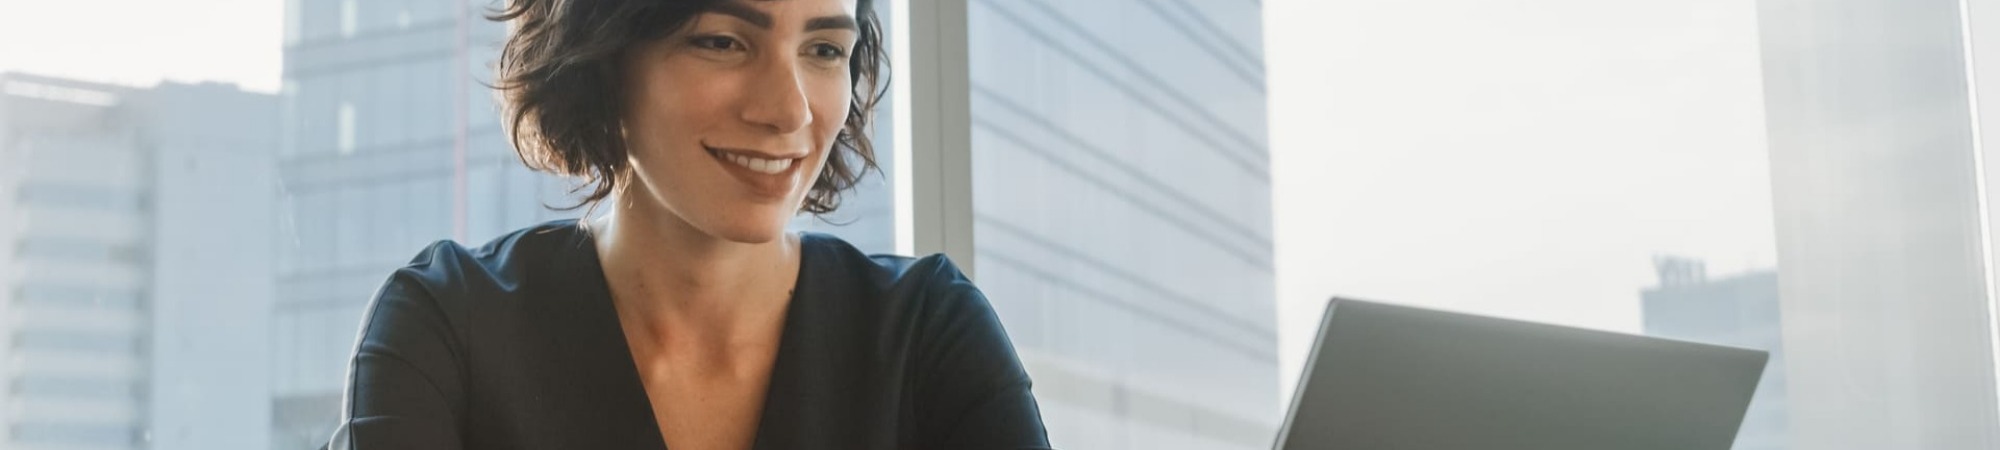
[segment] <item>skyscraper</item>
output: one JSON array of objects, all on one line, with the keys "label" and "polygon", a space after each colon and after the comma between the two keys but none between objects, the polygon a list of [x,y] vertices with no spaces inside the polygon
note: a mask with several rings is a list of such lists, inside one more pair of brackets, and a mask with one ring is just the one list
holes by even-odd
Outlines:
[{"label": "skyscraper", "polygon": [[1989,255],[1977,164],[1980,150],[1968,59],[1966,3],[1952,0],[1759,0],[1758,8],[1780,274],[1779,284],[1793,446],[1806,449],[1964,449],[2000,447],[2000,417],[1996,403]]},{"label": "skyscraper", "polygon": [[1163,0],[1050,1],[1046,0],[969,0],[976,273],[1029,367],[1056,446],[1098,449],[1268,448],[1279,414],[1270,184],[1260,6],[1254,2]]},{"label": "skyscraper", "polygon": [[0,448],[179,449],[250,448],[266,445],[268,348],[263,345],[269,321],[272,176],[276,98],[225,85],[168,83],[141,89],[19,74],[0,75],[0,362]]},{"label": "skyscraper", "polygon": [[1659,285],[1642,292],[1643,329],[1648,335],[1768,351],[1770,356],[1733,445],[1733,450],[1781,450],[1789,448],[1785,365],[1779,309],[1777,272],[1768,270],[1749,272],[1718,279],[1708,279],[1701,262],[1676,258],[1663,258],[1655,262],[1661,276]]},{"label": "skyscraper", "polygon": [[453,2],[363,2],[355,0],[291,0],[286,7],[282,144],[279,173],[283,188],[279,203],[278,294],[274,313],[273,448],[311,448],[323,443],[335,426],[346,367],[364,307],[387,275],[431,241],[456,238],[472,247],[507,230],[573,214],[545,209],[542,204],[564,205],[565,182],[525,170],[504,141],[491,93],[475,82],[491,79],[489,67],[505,28],[478,18],[479,8],[458,10]]}]

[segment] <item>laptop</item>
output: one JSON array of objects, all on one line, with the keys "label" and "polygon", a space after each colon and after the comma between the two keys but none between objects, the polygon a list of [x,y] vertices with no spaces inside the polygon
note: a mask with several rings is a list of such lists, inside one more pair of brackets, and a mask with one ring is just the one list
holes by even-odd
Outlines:
[{"label": "laptop", "polygon": [[1313,449],[1406,450],[1722,450],[1730,448],[1768,357],[1767,352],[1337,298],[1330,301],[1274,448],[1281,450]]}]

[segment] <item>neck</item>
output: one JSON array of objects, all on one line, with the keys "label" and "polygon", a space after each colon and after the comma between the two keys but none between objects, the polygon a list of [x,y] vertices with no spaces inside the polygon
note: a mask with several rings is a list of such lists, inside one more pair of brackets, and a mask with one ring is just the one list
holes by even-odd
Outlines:
[{"label": "neck", "polygon": [[798,238],[789,233],[771,241],[759,243],[735,242],[709,235],[668,211],[650,212],[633,205],[653,202],[614,202],[621,205],[610,214],[590,221],[603,271],[622,320],[630,333],[672,345],[731,346],[759,324],[782,316],[798,273],[800,251]]}]

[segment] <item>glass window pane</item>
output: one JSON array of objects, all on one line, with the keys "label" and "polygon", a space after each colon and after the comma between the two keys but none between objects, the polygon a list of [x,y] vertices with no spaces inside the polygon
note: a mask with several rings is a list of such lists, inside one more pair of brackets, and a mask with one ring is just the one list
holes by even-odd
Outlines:
[{"label": "glass window pane", "polygon": [[[1765,0],[1580,4],[1560,2],[1293,3],[1273,6],[1271,43],[1279,237],[1287,376],[1296,375],[1323,301],[1341,295],[1765,350],[1773,354],[1735,442],[1736,449],[1988,448],[2000,443],[1995,412],[1991,318],[1979,191],[1959,2]],[[1972,21],[1974,31],[2000,27],[2000,21]]]},{"label": "glass window pane", "polygon": [[1012,334],[1035,379],[1055,445],[1118,449],[1267,448],[1279,416],[1269,147],[1265,130],[1265,85],[1258,3],[1213,1],[1196,8],[1183,2],[1121,1],[1086,2],[973,0],[969,2],[975,240],[979,280]]},{"label": "glass window pane", "polygon": [[[2000,339],[1989,175],[2000,169],[1982,142],[2000,128],[2000,15],[1965,1],[1901,0],[1331,2],[1316,0],[946,0],[966,6],[969,74],[969,98],[975,274],[1032,374],[1050,436],[1063,449],[1268,449],[1327,297],[1338,295],[1771,351],[1771,357],[1734,449],[2000,448]],[[405,0],[290,0],[144,11],[159,24],[93,21],[90,2],[58,2],[0,19],[0,42],[29,42],[0,56],[0,406],[28,405],[26,418],[0,415],[0,448],[317,448],[330,434],[362,310],[389,273],[440,239],[475,246],[513,230],[585,213],[559,209],[579,197],[572,180],[524,169],[505,136],[490,73],[508,26],[479,18],[497,3]],[[920,171],[895,158],[895,102],[883,99],[872,134],[877,165],[830,215],[794,217],[788,229],[832,234],[874,254],[896,249],[896,182]],[[877,0],[885,26],[908,0]],[[141,41],[172,56],[114,53]]]}]

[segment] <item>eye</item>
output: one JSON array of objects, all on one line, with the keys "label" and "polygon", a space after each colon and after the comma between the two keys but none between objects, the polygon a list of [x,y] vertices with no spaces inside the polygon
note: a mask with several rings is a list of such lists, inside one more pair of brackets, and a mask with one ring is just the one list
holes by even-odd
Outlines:
[{"label": "eye", "polygon": [[729,36],[713,35],[697,36],[689,38],[690,45],[703,50],[726,51],[738,50],[742,48],[741,42]]},{"label": "eye", "polygon": [[836,45],[828,43],[820,43],[811,46],[810,50],[811,56],[822,59],[831,60],[837,60],[845,58],[847,55],[846,50]]}]

